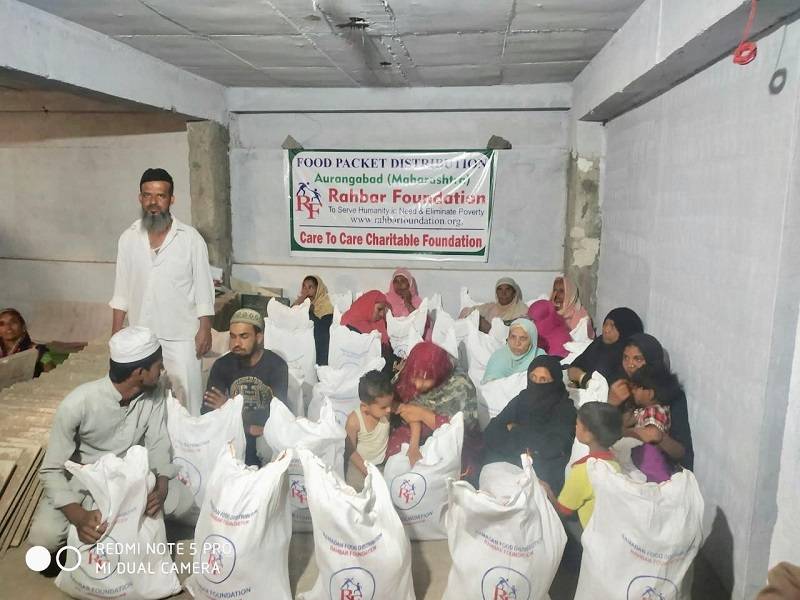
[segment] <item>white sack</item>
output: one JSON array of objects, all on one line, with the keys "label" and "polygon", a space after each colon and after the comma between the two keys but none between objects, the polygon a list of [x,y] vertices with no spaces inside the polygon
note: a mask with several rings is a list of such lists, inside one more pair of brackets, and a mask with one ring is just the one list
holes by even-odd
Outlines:
[{"label": "white sack", "polygon": [[437,310],[434,323],[432,330],[432,342],[444,349],[455,359],[459,360],[459,343],[456,336],[455,325],[455,321],[452,316],[442,310]]},{"label": "white sack", "polygon": [[566,342],[563,348],[570,353],[560,361],[562,365],[569,365],[583,353],[589,346],[593,340],[588,340],[584,341],[576,341]]},{"label": "white sack", "polygon": [[362,493],[357,493],[341,479],[339,475],[306,450],[299,450],[298,454],[307,477],[310,510],[314,521],[314,557],[319,573],[313,588],[297,595],[298,600],[415,600],[411,572],[411,548],[403,527],[392,504],[386,484],[375,466],[367,462],[368,473]]},{"label": "white sack", "polygon": [[384,468],[384,477],[389,487],[392,501],[411,540],[433,540],[447,538],[442,515],[447,505],[447,479],[460,479],[461,465],[461,455],[464,433],[463,414],[459,412],[449,422],[436,429],[420,449],[423,457],[412,468],[407,457],[408,444],[403,444],[400,453],[390,456]]},{"label": "white sack", "polygon": [[387,332],[389,336],[390,343],[395,354],[401,358],[405,358],[412,347],[421,341],[424,333],[428,315],[428,308],[427,299],[423,299],[419,307],[405,317],[394,317],[389,310],[386,315]]},{"label": "white sack", "polygon": [[338,309],[341,315],[351,307],[353,299],[353,295],[351,291],[347,291],[338,293],[329,293],[329,298],[334,307]]},{"label": "white sack", "polygon": [[480,303],[476,301],[470,296],[469,291],[467,287],[460,287],[460,312],[467,308],[478,306]]},{"label": "white sack", "polygon": [[279,328],[291,331],[308,329],[309,325],[313,328],[313,323],[309,317],[310,301],[307,297],[302,303],[296,306],[289,307],[275,299],[271,299],[267,305],[267,318]]},{"label": "white sack", "polygon": [[482,430],[488,425],[488,420],[490,420],[499,414],[513,398],[517,396],[519,392],[526,388],[528,383],[528,373],[524,371],[506,377],[494,380],[478,386],[479,408],[479,418],[482,414],[486,414],[488,418],[485,423],[480,423]]},{"label": "white sack", "polygon": [[316,381],[315,363],[316,359],[316,352],[313,325],[312,321],[307,321],[308,327],[302,329],[290,330],[284,329],[268,318],[265,322],[264,341],[264,348],[273,351],[285,360],[290,370],[294,369],[303,373],[303,381],[313,385]]},{"label": "white sack", "polygon": [[592,341],[589,335],[589,316],[584,316],[579,321],[575,328],[570,333],[573,341],[578,342],[590,342]]},{"label": "white sack", "polygon": [[590,458],[587,463],[587,471],[595,493],[595,505],[592,517],[582,535],[583,555],[575,600],[595,600],[599,598],[678,600],[690,600],[690,579],[686,575],[703,540],[702,519],[704,504],[694,475],[687,470],[674,474],[671,480],[660,484],[634,482],[601,460]]},{"label": "white sack", "polygon": [[173,449],[173,463],[180,469],[177,478],[182,484],[189,486],[194,499],[194,508],[180,519],[194,524],[202,506],[207,483],[222,449],[231,443],[237,459],[244,460],[246,442],[242,419],[243,397],[239,395],[229,400],[220,408],[196,417],[191,416],[175,397],[170,393],[166,401],[167,415],[167,429]]},{"label": "white sack", "polygon": [[[275,456],[286,449],[299,448],[308,449],[321,459],[323,463],[330,466],[342,477],[344,472],[344,454],[346,431],[336,421],[330,401],[324,404],[318,421],[295,417],[279,400],[273,399],[270,406],[270,416],[265,427],[263,436]],[[308,494],[302,467],[296,457],[289,466],[289,481],[288,498],[292,516],[293,531],[311,531],[311,517],[307,505]]]},{"label": "white sack", "polygon": [[[55,581],[56,585],[70,597],[91,600],[104,597],[134,599],[160,599],[178,593],[181,588],[174,564],[167,550],[165,528],[162,513],[154,518],[144,516],[148,492],[155,484],[155,478],[149,470],[147,450],[141,446],[132,446],[123,459],[108,453],[92,464],[82,465],[69,461],[65,463],[66,469],[89,491],[93,505],[83,505],[87,510],[96,509],[100,511],[102,521],[107,523],[107,529],[99,541],[91,546],[80,541],[75,525],[69,525],[66,544],[80,550],[80,565],[73,569],[78,563],[75,552],[64,552],[61,556],[67,570],[61,571]],[[143,568],[148,574],[144,576],[135,572]],[[162,548],[164,553],[148,552]]]},{"label": "white sack", "polygon": [[292,458],[291,451],[260,469],[249,468],[234,457],[228,448],[223,448],[216,461],[216,465],[209,480],[206,497],[195,531],[195,554],[192,574],[186,582],[186,588],[196,599],[217,600],[223,598],[292,600],[288,568],[288,554],[291,535],[291,520],[287,502],[287,481],[286,472]]},{"label": "white sack", "polygon": [[[561,521],[540,485],[531,465],[531,458],[524,454],[521,459],[524,469],[502,463],[492,488],[503,490],[504,497],[499,498],[483,488],[483,474],[480,493],[467,482],[449,482],[449,506],[445,518],[452,564],[443,600],[484,599],[496,600],[505,599],[549,600],[548,591],[559,565],[566,541],[566,536]],[[484,470],[490,469],[496,465],[487,465]]]},{"label": "white sack", "polygon": [[364,334],[353,331],[344,326],[333,324],[330,330],[329,359],[328,366],[339,369],[348,368],[359,370],[372,359],[381,357],[381,335],[376,331]]},{"label": "white sack", "polygon": [[510,328],[503,320],[498,317],[492,318],[489,335],[504,344],[507,342]]},{"label": "white sack", "polygon": [[469,363],[469,369],[468,374],[476,388],[481,385],[486,369],[487,364],[493,353],[501,347],[505,342],[483,333],[476,329],[470,331],[466,341],[466,346]]}]

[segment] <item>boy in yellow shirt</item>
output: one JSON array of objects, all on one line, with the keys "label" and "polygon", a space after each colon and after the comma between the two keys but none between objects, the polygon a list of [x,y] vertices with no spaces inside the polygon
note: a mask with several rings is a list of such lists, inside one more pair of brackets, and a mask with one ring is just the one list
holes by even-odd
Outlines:
[{"label": "boy in yellow shirt", "polygon": [[617,407],[601,402],[587,402],[578,411],[575,432],[576,439],[589,447],[591,453],[573,464],[555,504],[557,511],[564,516],[570,516],[577,511],[581,526],[585,529],[592,514],[595,500],[594,492],[587,471],[586,464],[589,458],[594,458],[607,461],[617,472],[620,468],[609,448],[622,436],[622,416]]}]

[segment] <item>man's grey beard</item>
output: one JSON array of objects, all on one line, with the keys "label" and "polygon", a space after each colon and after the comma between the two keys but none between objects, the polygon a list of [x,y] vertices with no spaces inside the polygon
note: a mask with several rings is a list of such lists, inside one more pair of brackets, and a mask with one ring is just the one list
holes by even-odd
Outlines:
[{"label": "man's grey beard", "polygon": [[172,221],[171,215],[169,210],[155,215],[144,209],[142,209],[141,223],[143,228],[150,233],[163,231],[169,227]]}]

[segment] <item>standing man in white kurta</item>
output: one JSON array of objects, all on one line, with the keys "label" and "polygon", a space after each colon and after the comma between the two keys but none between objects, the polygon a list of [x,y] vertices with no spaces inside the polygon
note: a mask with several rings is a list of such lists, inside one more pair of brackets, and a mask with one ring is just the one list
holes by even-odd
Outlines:
[{"label": "standing man in white kurta", "polygon": [[122,329],[127,314],[129,325],[148,327],[156,334],[163,350],[163,361],[176,395],[194,416],[200,415],[203,393],[200,357],[209,351],[211,343],[211,318],[214,313],[214,288],[209,266],[207,246],[198,231],[171,216],[170,207],[175,201],[173,179],[165,169],[146,169],[141,178],[139,200],[143,216],[122,233],[119,239],[114,294],[109,304],[113,310],[112,334]]}]

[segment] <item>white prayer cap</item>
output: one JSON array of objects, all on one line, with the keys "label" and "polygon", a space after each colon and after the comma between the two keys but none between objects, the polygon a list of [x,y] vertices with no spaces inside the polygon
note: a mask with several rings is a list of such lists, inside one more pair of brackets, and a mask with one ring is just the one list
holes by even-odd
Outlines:
[{"label": "white prayer cap", "polygon": [[138,326],[133,326],[122,329],[112,336],[109,341],[110,359],[117,363],[132,363],[147,358],[157,351],[160,347],[159,341],[154,334],[149,328]]}]

